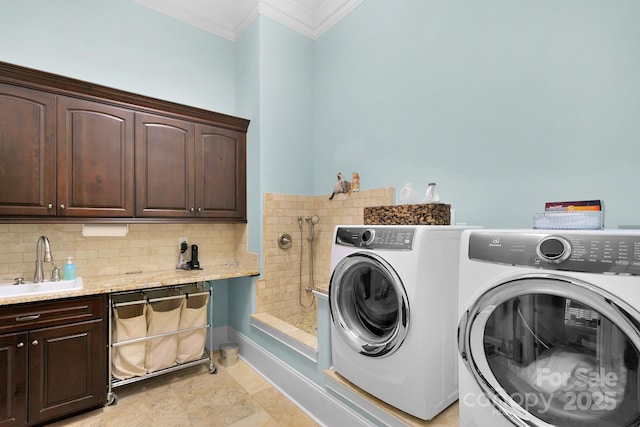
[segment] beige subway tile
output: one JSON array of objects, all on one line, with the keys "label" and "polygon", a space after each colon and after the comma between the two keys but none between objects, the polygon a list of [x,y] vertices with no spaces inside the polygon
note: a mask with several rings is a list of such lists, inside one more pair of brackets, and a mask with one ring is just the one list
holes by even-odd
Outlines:
[{"label": "beige subway tile", "polygon": [[121,272],[119,266],[103,266],[98,269],[98,274],[103,275],[107,275],[122,274],[125,272]]}]

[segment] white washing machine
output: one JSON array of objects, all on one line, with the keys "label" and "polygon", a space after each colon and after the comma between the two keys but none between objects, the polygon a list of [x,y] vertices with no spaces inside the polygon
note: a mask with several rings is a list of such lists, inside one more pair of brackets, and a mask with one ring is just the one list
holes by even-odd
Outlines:
[{"label": "white washing machine", "polygon": [[554,426],[615,427],[640,425],[640,379],[638,367],[640,354],[640,231],[473,230],[462,233],[459,281],[459,398],[461,427]]},{"label": "white washing machine", "polygon": [[353,384],[381,400],[407,413],[425,420],[431,419],[457,399],[456,327],[457,279],[460,234],[463,228],[448,226],[336,226],[331,257],[332,274],[329,286],[333,369]]}]

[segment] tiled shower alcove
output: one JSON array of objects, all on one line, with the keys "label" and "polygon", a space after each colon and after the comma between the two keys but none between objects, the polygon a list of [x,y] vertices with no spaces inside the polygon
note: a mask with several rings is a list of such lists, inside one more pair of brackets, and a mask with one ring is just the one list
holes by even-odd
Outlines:
[{"label": "tiled shower alcove", "polygon": [[[317,322],[317,305],[311,293],[303,290],[309,283],[309,260],[308,223],[303,221],[302,234],[298,225],[298,217],[318,215],[320,220],[315,226],[313,249],[314,254],[313,258],[314,270],[313,274],[314,290],[327,293],[330,278],[331,250],[334,227],[340,224],[363,224],[364,207],[394,204],[394,189],[391,187],[336,195],[331,201],[327,196],[307,196],[264,193],[263,237],[263,276],[257,281],[256,298],[256,311],[260,316],[261,321],[266,321],[273,327],[290,325],[307,334],[314,335]],[[288,249],[281,249],[278,245],[278,238],[281,233],[289,233],[292,237],[292,246]]]}]

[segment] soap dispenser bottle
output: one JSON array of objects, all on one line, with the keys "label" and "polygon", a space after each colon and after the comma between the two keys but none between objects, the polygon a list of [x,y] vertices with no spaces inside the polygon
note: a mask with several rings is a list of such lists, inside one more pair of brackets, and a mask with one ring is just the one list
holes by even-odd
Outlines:
[{"label": "soap dispenser bottle", "polygon": [[63,271],[63,279],[66,280],[75,280],[76,278],[76,267],[73,263],[72,261],[73,257],[67,257],[67,262],[64,266]]}]

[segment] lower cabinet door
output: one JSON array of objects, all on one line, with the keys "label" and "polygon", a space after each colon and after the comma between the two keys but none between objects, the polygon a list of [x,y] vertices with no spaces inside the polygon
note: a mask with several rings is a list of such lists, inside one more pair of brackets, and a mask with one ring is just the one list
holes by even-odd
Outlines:
[{"label": "lower cabinet door", "polygon": [[27,337],[27,333],[0,335],[0,427],[19,426],[26,424],[27,408],[27,388],[28,374],[27,370],[28,350],[26,345]]},{"label": "lower cabinet door", "polygon": [[29,424],[36,423],[96,407],[103,406],[106,400],[107,378],[105,327],[101,319],[36,330],[29,332],[29,367],[30,371]]}]

